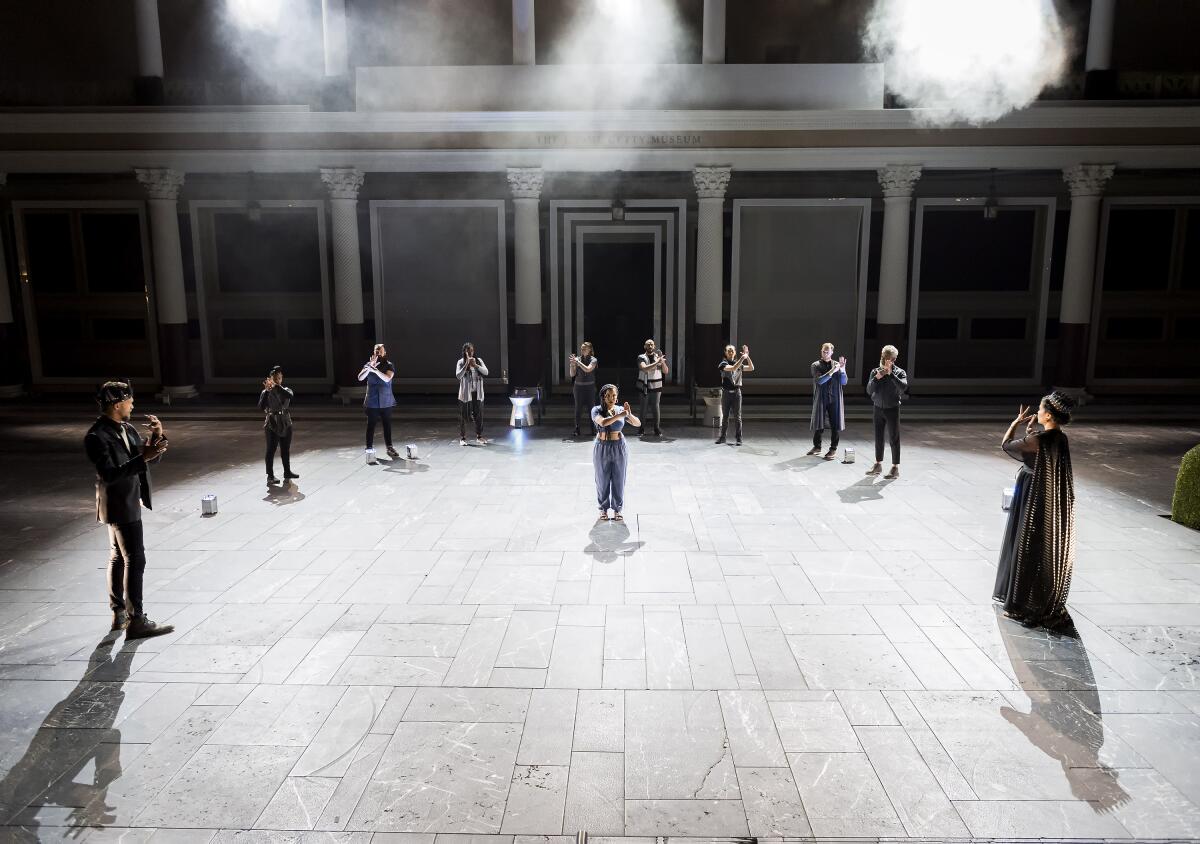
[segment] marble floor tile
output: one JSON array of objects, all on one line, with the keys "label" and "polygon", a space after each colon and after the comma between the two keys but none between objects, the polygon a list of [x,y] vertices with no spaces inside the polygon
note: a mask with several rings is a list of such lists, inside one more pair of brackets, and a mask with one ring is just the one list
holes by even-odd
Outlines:
[{"label": "marble floor tile", "polygon": [[[589,441],[565,444],[552,426],[505,434],[487,448],[459,448],[449,428],[398,421],[399,439],[421,443],[422,460],[366,467],[357,448],[361,416],[306,419],[296,462],[304,477],[286,496],[263,496],[258,439],[239,420],[199,421],[184,407],[167,410],[181,453],[155,470],[155,510],[147,513],[147,603],[178,632],[137,644],[109,635],[102,574],[107,539],[78,490],[79,457],[40,444],[79,433],[60,422],[0,422],[6,448],[0,476],[31,491],[0,508],[0,534],[11,540],[0,560],[0,813],[35,829],[35,840],[276,844],[567,844],[582,829],[594,844],[653,844],[663,837],[791,839],[1200,839],[1200,672],[1200,539],[1163,518],[1178,456],[1200,437],[1196,427],[1096,424],[1083,414],[1074,426],[1078,543],[1071,603],[1078,639],[1025,629],[999,619],[989,600],[1004,520],[994,493],[1012,481],[1012,461],[997,450],[995,425],[953,421],[905,428],[906,475],[894,484],[862,479],[862,468],[806,459],[808,436],[793,423],[753,422],[744,448],[714,448],[707,431],[679,424],[662,443],[630,440],[632,473],[623,525],[595,523]],[[844,441],[869,453],[866,430],[853,418]],[[198,497],[218,493],[222,513],[201,519]]]},{"label": "marble floor tile", "polygon": [[625,795],[629,800],[738,799],[737,783],[718,698],[715,692],[689,691],[632,691],[625,694]]},{"label": "marble floor tile", "polygon": [[790,769],[786,767],[738,767],[736,771],[750,835],[759,838],[787,837],[804,838],[811,836],[812,832]]},{"label": "marble floor tile", "polygon": [[349,822],[349,829],[416,832],[438,831],[481,834],[499,833],[520,737],[520,725],[500,723],[445,723],[405,722],[397,728]]},{"label": "marble floor tile", "polygon": [[846,836],[879,837],[904,835],[904,828],[866,755],[862,753],[800,753],[788,755],[790,766],[813,832],[819,836]]},{"label": "marble floor tile", "polygon": [[786,638],[807,683],[810,688],[859,690],[868,689],[909,689],[920,688],[919,682],[894,646],[883,635],[793,635]]},{"label": "marble floor tile", "polygon": [[537,835],[557,835],[562,831],[566,800],[569,767],[565,766],[517,765],[514,769],[501,828],[502,833]]},{"label": "marble floor tile", "polygon": [[148,826],[213,828],[227,826],[246,828],[252,827],[302,753],[299,747],[204,745],[135,818],[138,824]]},{"label": "marble floor tile", "polygon": [[619,753],[595,752],[577,752],[572,754],[563,824],[563,831],[586,831],[597,836],[623,836],[625,832],[625,815],[623,755]]}]

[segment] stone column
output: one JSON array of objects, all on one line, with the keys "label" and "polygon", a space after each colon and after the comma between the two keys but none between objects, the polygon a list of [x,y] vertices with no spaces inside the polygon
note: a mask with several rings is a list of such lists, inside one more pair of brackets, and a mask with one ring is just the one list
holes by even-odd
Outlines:
[{"label": "stone column", "polygon": [[[334,360],[337,395],[345,401],[363,397],[365,388],[356,376],[362,362],[368,359],[373,342],[387,342],[387,338],[369,339],[365,331],[357,197],[364,180],[364,173],[356,168],[322,168],[319,173],[330,195],[332,248],[333,254],[335,319],[334,332]],[[392,348],[400,348],[399,340],[392,342]]]},{"label": "stone column", "polygon": [[1063,170],[1063,176],[1070,189],[1071,201],[1059,319],[1058,362],[1056,381],[1062,390],[1082,400],[1087,372],[1090,324],[1092,313],[1093,292],[1096,284],[1095,270],[1101,198],[1105,187],[1115,168],[1112,164],[1080,164]]},{"label": "stone column", "polygon": [[157,313],[159,354],[163,394],[173,398],[192,398],[198,393],[190,378],[187,325],[188,319],[177,206],[178,197],[184,181],[184,174],[176,169],[135,169],[137,179],[144,187],[148,195],[153,275],[153,287]]},{"label": "stone column", "polygon": [[512,0],[512,65],[532,65],[536,64],[534,0]]},{"label": "stone column", "polygon": [[[0,205],[0,398],[13,398],[21,396],[24,392],[25,369],[22,362],[23,358],[13,307],[13,290],[10,288],[4,237],[5,233],[3,207]],[[0,171],[0,190],[6,183],[6,174]]]},{"label": "stone column", "polygon": [[138,61],[138,76],[135,82],[135,100],[140,105],[162,105],[164,101],[164,93],[163,80],[164,72],[159,19],[158,0],[134,0],[135,21]]},{"label": "stone column", "polygon": [[345,0],[321,0],[325,85],[323,107],[328,110],[351,110],[355,107],[348,58],[348,44]]},{"label": "stone column", "polygon": [[545,337],[542,315],[541,242],[539,201],[544,182],[543,168],[508,167],[507,176],[513,198],[514,213],[515,323],[513,335],[510,339],[510,354],[511,382],[514,387],[532,387],[544,381]]},{"label": "stone column", "polygon": [[702,39],[702,63],[706,64],[715,63],[725,63],[726,41],[726,0],[704,0],[703,6]]},{"label": "stone column", "polygon": [[695,315],[692,362],[695,381],[702,386],[716,386],[719,380],[715,363],[720,357],[727,339],[723,335],[723,315],[724,264],[723,255],[724,227],[724,198],[731,175],[731,166],[698,166],[693,169],[693,182],[698,195]]},{"label": "stone column", "polygon": [[1104,98],[1113,96],[1116,88],[1116,75],[1111,66],[1113,32],[1116,0],[1091,0],[1089,18],[1088,36],[1085,60],[1085,98]]},{"label": "stone column", "polygon": [[[876,311],[877,337],[880,345],[892,344],[899,348],[901,362],[906,358],[904,346],[906,318],[911,200],[914,186],[921,175],[922,169],[918,164],[896,164],[881,168],[876,172],[884,194],[884,212],[879,286]],[[874,359],[874,350],[867,349],[862,366]]]}]

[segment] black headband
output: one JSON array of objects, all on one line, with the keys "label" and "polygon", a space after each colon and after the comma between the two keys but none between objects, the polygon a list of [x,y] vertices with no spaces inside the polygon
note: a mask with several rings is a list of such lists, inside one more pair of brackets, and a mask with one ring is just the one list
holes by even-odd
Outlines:
[{"label": "black headband", "polygon": [[97,389],[96,398],[97,403],[103,407],[124,401],[134,396],[130,380],[122,381],[107,381]]}]

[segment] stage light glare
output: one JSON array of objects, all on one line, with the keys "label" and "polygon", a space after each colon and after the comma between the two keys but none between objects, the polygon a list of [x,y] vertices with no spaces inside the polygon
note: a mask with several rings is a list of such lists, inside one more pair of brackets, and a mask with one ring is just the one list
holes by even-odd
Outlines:
[{"label": "stage light glare", "polygon": [[245,29],[260,30],[272,29],[280,23],[286,0],[225,0],[227,18],[235,25]]},{"label": "stage light glare", "polygon": [[1043,89],[1061,79],[1069,58],[1068,37],[1050,0],[876,0],[863,33],[867,54],[883,62],[886,86],[911,107],[931,110],[917,117],[931,123],[963,122],[976,124],[993,121],[1034,101]]}]

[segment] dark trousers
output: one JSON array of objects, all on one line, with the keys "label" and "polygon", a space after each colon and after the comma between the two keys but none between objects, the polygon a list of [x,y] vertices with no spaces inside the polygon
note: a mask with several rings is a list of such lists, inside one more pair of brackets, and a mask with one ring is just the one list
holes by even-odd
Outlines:
[{"label": "dark trousers", "polygon": [[742,442],[742,394],[741,389],[730,390],[722,388],[722,422],[720,430],[720,439],[725,439],[729,422],[732,416],[735,429],[735,438],[737,442]]},{"label": "dark trousers", "polygon": [[574,408],[574,427],[578,430],[585,430],[591,431],[592,427],[590,419],[591,408],[596,405],[595,396],[595,383],[580,384],[576,382],[573,386]]},{"label": "dark trousers", "polygon": [[143,543],[143,523],[140,520],[122,525],[109,525],[111,552],[108,567],[109,598],[110,608],[114,611],[126,611],[135,616],[143,614],[143,580],[146,561]]},{"label": "dark trousers", "polygon": [[649,420],[653,416],[653,429],[656,433],[660,432],[660,406],[661,390],[652,390],[642,394],[640,420],[642,424],[640,431],[644,432],[650,427]]},{"label": "dark trousers", "polygon": [[374,435],[376,423],[381,421],[385,443],[388,448],[392,447],[391,417],[393,408],[369,408],[365,408],[367,416],[366,439],[366,449],[373,449]]},{"label": "dark trousers", "polygon": [[460,401],[460,438],[465,440],[467,422],[473,418],[476,438],[483,438],[483,432],[482,401],[476,397],[466,402]]},{"label": "dark trousers", "polygon": [[883,408],[875,406],[873,410],[874,441],[875,449],[875,462],[881,463],[884,455],[884,435],[886,426],[893,465],[900,465],[900,448],[899,407]]},{"label": "dark trousers", "polygon": [[[836,404],[831,404],[824,408],[825,419],[828,423],[831,431],[831,439],[830,448],[835,451],[839,445],[840,437],[840,431],[836,426],[837,412],[838,408]],[[822,447],[823,429],[816,429],[813,434],[813,442],[814,448],[818,448]]]},{"label": "dark trousers", "polygon": [[269,428],[265,429],[266,441],[265,464],[268,477],[274,477],[273,467],[276,449],[279,449],[284,475],[290,474],[290,448],[293,430],[290,425],[282,436]]}]

